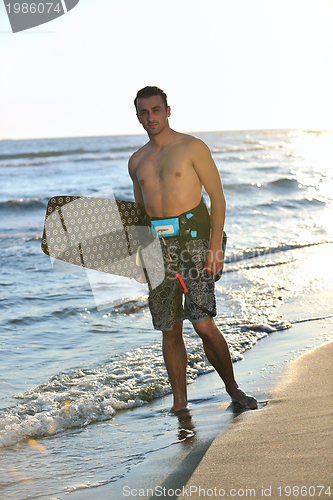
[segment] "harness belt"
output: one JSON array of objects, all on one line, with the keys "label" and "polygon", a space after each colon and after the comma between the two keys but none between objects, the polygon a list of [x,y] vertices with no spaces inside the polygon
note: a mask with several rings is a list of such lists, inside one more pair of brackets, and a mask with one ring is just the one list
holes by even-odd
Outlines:
[{"label": "harness belt", "polygon": [[210,217],[206,206],[202,198],[198,206],[178,216],[174,217],[160,218],[145,216],[146,224],[150,226],[153,236],[175,237],[180,236],[186,241],[188,241],[194,238],[206,239],[210,239]]}]

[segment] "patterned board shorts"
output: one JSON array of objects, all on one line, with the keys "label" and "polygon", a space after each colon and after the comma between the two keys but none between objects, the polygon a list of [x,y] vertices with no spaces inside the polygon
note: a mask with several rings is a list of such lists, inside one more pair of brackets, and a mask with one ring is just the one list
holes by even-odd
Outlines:
[{"label": "patterned board shorts", "polygon": [[[156,288],[152,288],[149,283],[149,306],[155,330],[169,331],[173,329],[174,323],[187,319],[194,323],[199,322],[216,315],[215,284],[213,277],[207,277],[203,271],[207,250],[209,246],[209,240],[195,239],[186,242],[186,247],[197,269],[190,268],[188,264],[182,258],[182,254],[178,240],[173,238],[165,238],[166,248],[161,242],[161,246],[164,262],[164,269],[165,275],[164,279]],[[193,302],[187,293],[185,295],[185,302],[183,298],[183,289],[177,277],[178,272],[180,273],[190,294],[198,305]],[[207,310],[212,312],[210,316],[197,305],[204,307]],[[170,261],[169,254],[172,260]]]}]

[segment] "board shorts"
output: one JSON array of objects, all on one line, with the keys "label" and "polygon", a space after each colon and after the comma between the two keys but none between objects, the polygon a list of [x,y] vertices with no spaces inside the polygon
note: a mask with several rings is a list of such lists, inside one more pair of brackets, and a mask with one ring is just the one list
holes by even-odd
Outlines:
[{"label": "board shorts", "polygon": [[[161,240],[161,247],[163,258],[164,271],[165,275],[163,280],[158,286],[153,289],[149,283],[149,307],[152,317],[154,328],[158,330],[169,331],[174,328],[174,323],[187,319],[193,323],[198,323],[216,315],[215,282],[213,276],[207,276],[204,270],[206,257],[206,253],[209,247],[209,240],[196,238],[189,241],[185,242],[186,248],[190,255],[196,268],[190,268],[187,262],[183,258],[179,240],[176,238],[164,238],[165,246]],[[189,292],[184,294],[184,290],[176,274],[180,274]],[[203,307],[211,313],[204,312],[199,306]],[[190,294],[196,303],[192,302]]]}]

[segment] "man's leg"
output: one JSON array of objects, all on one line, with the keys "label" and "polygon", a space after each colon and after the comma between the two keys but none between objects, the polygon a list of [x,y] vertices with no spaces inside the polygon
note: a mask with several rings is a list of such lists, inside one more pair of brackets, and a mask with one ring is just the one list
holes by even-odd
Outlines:
[{"label": "man's leg", "polygon": [[173,330],[163,332],[163,355],[173,393],[174,403],[170,411],[175,412],[186,407],[187,405],[187,388],[186,377],[187,355],[182,333],[183,329],[183,321],[179,322],[175,322]]},{"label": "man's leg", "polygon": [[222,333],[217,326],[212,318],[207,318],[209,319],[193,324],[193,326],[202,340],[205,353],[208,360],[212,365],[225,383],[226,389],[232,400],[239,403],[246,408],[257,409],[257,402],[255,398],[247,395],[239,388],[234,376],[234,374],[230,352],[226,341]]}]

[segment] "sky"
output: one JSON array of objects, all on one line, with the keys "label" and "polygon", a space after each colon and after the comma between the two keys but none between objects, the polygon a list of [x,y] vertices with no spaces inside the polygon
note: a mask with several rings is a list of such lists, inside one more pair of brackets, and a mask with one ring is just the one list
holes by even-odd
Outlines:
[{"label": "sky", "polygon": [[333,0],[80,0],[77,6],[63,16],[39,27],[13,34],[6,13],[4,3],[0,2],[0,139],[135,134],[144,132],[137,120],[133,103],[137,90],[147,85],[157,85],[167,93],[171,111],[170,126],[179,131],[225,130],[279,128],[299,128],[315,130],[333,130],[333,83],[332,60],[333,38]]}]

